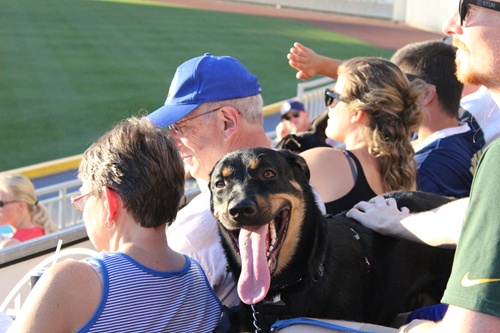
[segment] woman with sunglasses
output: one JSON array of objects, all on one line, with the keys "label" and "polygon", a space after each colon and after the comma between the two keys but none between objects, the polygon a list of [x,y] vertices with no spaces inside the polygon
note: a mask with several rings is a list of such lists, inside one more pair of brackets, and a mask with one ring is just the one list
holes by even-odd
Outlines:
[{"label": "woman with sunglasses", "polygon": [[81,261],[69,260],[58,263],[45,272],[30,293],[19,314],[10,329],[14,332],[211,332],[217,327],[221,312],[221,303],[211,288],[200,265],[191,258],[173,251],[168,245],[165,230],[167,225],[175,219],[180,201],[184,193],[184,168],[176,146],[163,129],[156,128],[148,121],[131,118],[120,123],[99,139],[84,153],[79,168],[79,177],[82,181],[81,195],[71,198],[75,208],[81,210],[89,238],[100,254]]},{"label": "woman with sunglasses", "polygon": [[34,187],[31,181],[23,175],[19,174],[4,175],[0,175],[0,225],[9,225],[13,232],[12,237],[0,241],[0,249],[10,246],[18,244],[25,241],[51,233],[58,230],[57,225],[52,221],[46,208],[37,201]]},{"label": "woman with sunglasses", "polygon": [[416,168],[411,140],[412,133],[418,128],[422,118],[421,108],[416,102],[426,86],[422,80],[408,81],[404,73],[387,59],[364,57],[345,61],[338,69],[338,79],[334,89],[325,91],[325,101],[328,108],[328,124],[325,131],[328,138],[345,143],[345,150],[326,148],[315,148],[302,153],[308,164],[311,171],[311,183],[325,203],[328,214],[336,214],[350,208],[361,200],[367,200],[379,194],[395,190],[408,190],[416,188]]}]

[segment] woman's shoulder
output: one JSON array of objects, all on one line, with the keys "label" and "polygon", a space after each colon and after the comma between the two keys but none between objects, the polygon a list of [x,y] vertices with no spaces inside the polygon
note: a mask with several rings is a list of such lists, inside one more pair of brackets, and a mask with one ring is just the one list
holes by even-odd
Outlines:
[{"label": "woman's shoulder", "polygon": [[345,159],[344,151],[336,148],[330,147],[319,147],[307,150],[299,154],[309,163],[320,163],[329,162],[334,163],[338,162],[340,158]]},{"label": "woman's shoulder", "polygon": [[[21,314],[19,318],[22,320],[30,320],[34,317],[43,318],[53,326],[51,331],[56,332],[68,331],[69,330],[75,331],[86,323],[97,309],[101,296],[101,284],[98,276],[89,265],[82,261],[70,260],[66,260],[54,265],[44,272],[42,276],[31,292],[25,304],[26,309]],[[42,326],[46,326],[46,323],[36,323]],[[45,331],[41,329],[39,331]]]},{"label": "woman's shoulder", "polygon": [[75,285],[79,287],[76,289],[81,290],[91,289],[101,282],[94,269],[86,261],[72,260],[65,260],[48,269],[43,275],[50,286],[57,286],[57,291],[53,292],[61,292],[63,293],[68,290],[75,290]]}]

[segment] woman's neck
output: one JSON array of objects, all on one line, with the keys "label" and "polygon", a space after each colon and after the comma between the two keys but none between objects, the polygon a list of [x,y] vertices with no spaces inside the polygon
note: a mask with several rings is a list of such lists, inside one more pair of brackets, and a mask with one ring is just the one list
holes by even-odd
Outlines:
[{"label": "woman's neck", "polygon": [[11,225],[10,225],[14,232],[20,229],[27,229],[32,228],[36,226],[31,220],[29,217],[30,216],[22,216],[24,217],[19,217],[15,224]]}]

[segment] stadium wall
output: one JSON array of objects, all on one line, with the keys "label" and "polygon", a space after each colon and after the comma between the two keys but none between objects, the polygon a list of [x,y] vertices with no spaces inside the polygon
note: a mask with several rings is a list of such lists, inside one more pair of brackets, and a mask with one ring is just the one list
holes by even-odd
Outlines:
[{"label": "stadium wall", "polygon": [[439,1],[433,0],[229,0],[236,2],[256,3],[268,5],[302,9],[360,16],[404,22],[412,26],[431,31],[441,33],[441,27],[443,22],[454,9],[454,3],[444,0]]}]

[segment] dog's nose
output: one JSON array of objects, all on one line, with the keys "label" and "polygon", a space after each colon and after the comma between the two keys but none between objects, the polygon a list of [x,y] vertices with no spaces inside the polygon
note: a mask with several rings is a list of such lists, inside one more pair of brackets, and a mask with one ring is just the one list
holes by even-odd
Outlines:
[{"label": "dog's nose", "polygon": [[239,218],[248,217],[252,216],[257,212],[256,205],[253,201],[249,199],[245,199],[245,200],[238,201],[230,204],[228,208],[229,213],[232,218],[236,220]]}]

